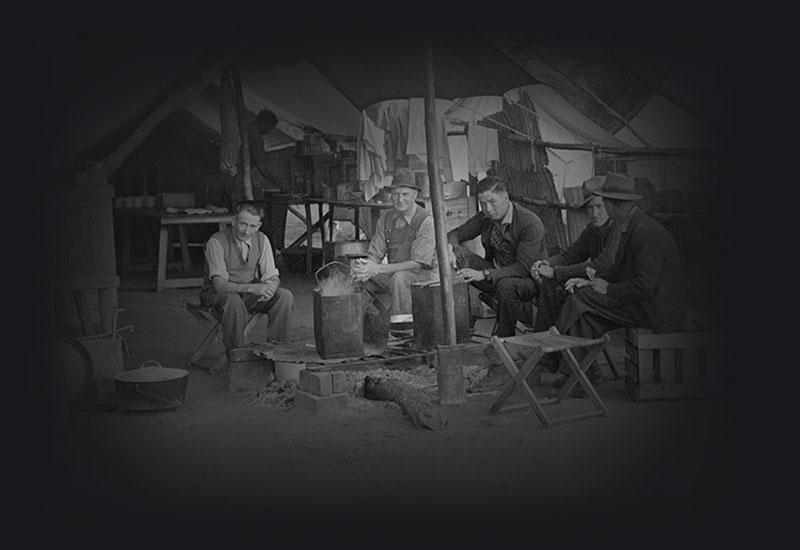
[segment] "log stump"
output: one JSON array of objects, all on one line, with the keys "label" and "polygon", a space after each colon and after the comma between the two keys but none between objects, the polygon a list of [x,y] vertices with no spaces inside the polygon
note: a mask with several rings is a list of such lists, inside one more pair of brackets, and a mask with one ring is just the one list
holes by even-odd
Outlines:
[{"label": "log stump", "polygon": [[447,419],[445,410],[431,402],[421,391],[406,383],[380,376],[368,375],[364,380],[364,393],[365,397],[372,400],[391,401],[398,403],[403,413],[415,426],[433,430],[441,430],[446,427]]}]

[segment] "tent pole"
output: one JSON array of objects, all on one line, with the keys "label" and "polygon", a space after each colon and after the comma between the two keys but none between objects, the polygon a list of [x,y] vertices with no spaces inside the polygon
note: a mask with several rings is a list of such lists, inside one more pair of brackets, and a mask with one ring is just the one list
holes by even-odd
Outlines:
[{"label": "tent pole", "polygon": [[241,149],[243,164],[243,191],[244,199],[249,200],[253,200],[252,182],[251,175],[251,166],[249,138],[244,114],[245,110],[243,94],[239,65],[237,60],[232,63],[231,70],[233,79],[235,104],[240,135]]},{"label": "tent pole", "polygon": [[436,133],[436,103],[434,62],[431,31],[427,30],[425,35],[426,55],[426,70],[427,76],[424,102],[425,108],[425,126],[427,163],[432,210],[434,219],[436,248],[441,286],[441,293],[444,333],[447,345],[456,345],[455,315],[453,294],[452,273],[449,257],[444,219],[444,202],[442,186],[439,180],[438,161],[438,147]]}]

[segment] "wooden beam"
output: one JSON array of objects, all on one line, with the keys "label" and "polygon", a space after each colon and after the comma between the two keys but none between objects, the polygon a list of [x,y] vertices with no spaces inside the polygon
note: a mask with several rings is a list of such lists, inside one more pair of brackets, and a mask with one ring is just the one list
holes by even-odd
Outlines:
[{"label": "wooden beam", "polygon": [[240,135],[241,151],[243,163],[243,195],[246,200],[253,200],[252,182],[251,175],[251,163],[249,138],[246,121],[244,115],[246,111],[244,105],[243,90],[238,62],[234,61],[231,65],[231,70],[233,82],[233,91],[235,107],[237,114],[237,119]]},{"label": "wooden beam", "polygon": [[[508,132],[506,136],[511,139],[530,142],[548,148],[562,150],[578,150],[587,151],[599,154],[618,155],[624,155],[647,158],[684,156],[689,157],[717,157],[723,154],[722,150],[710,148],[682,147],[663,148],[653,147],[612,147],[589,143],[568,143],[552,142]],[[490,120],[485,119],[477,122],[478,125],[497,130],[499,128]]]},{"label": "wooden beam", "polygon": [[167,116],[181,108],[204,90],[218,77],[222,70],[237,58],[244,50],[246,46],[243,42],[238,41],[228,47],[219,55],[200,64],[196,71],[200,75],[195,77],[183,88],[170,92],[164,102],[153,110],[147,117],[117,149],[101,161],[93,164],[86,183],[63,203],[64,211],[69,212],[84,200],[95,186],[102,184],[117,170],[128,157],[142,142]]},{"label": "wooden beam", "polygon": [[448,247],[445,224],[443,190],[439,179],[438,160],[438,148],[436,126],[436,107],[434,59],[431,32],[429,29],[425,34],[426,58],[426,72],[427,80],[424,100],[425,106],[425,125],[427,164],[432,211],[434,219],[435,238],[439,272],[442,292],[441,293],[443,320],[443,329],[446,345],[454,346],[457,342],[456,337],[455,316],[452,277],[452,270],[449,260]]}]

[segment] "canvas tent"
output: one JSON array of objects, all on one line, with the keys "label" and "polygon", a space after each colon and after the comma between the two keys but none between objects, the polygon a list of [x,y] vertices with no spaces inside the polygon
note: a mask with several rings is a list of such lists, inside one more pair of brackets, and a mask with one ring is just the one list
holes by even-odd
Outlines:
[{"label": "canvas tent", "polygon": [[[252,114],[265,107],[276,112],[281,123],[267,141],[268,148],[291,144],[308,125],[325,133],[356,138],[361,112],[380,101],[425,97],[427,90],[424,34],[408,29],[393,34],[364,31],[296,37],[289,33],[211,32],[207,29],[161,29],[65,30],[41,36],[40,46],[50,64],[52,86],[47,108],[46,165],[64,174],[89,161],[89,182],[103,182],[162,120],[179,110],[187,113],[214,133],[219,131],[219,73],[236,60],[241,71],[244,105]],[[470,28],[432,34],[437,97],[444,101],[475,97],[503,97],[508,105],[518,105],[523,92],[532,102],[538,137],[500,127],[499,131],[526,141],[530,157],[544,158],[559,199],[563,188],[574,187],[598,170],[597,162],[623,158],[630,173],[646,176],[657,187],[671,186],[677,181],[706,184],[715,175],[714,150],[724,145],[726,112],[708,99],[719,91],[722,79],[713,79],[708,87],[684,85],[698,74],[715,75],[697,68],[703,63],[719,61],[696,33],[679,33],[669,40],[640,33],[615,42],[577,35]],[[627,157],[607,154],[610,149],[628,152]],[[493,113],[480,113],[490,121]]]}]

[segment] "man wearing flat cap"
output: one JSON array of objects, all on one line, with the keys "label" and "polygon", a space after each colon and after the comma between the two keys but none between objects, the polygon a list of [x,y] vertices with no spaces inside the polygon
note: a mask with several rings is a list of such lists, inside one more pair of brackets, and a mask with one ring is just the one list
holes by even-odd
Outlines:
[{"label": "man wearing flat cap", "polygon": [[663,225],[643,212],[636,203],[643,198],[635,193],[634,179],[628,175],[610,173],[605,175],[601,186],[592,193],[602,198],[608,215],[619,227],[620,239],[613,266],[605,276],[571,278],[564,285],[570,294],[555,324],[562,334],[591,338],[595,338],[612,329],[623,327],[638,327],[651,328],[655,332],[679,331],[684,325],[686,303],[683,276],[677,243]]},{"label": "man wearing flat cap", "polygon": [[[606,277],[613,263],[619,241],[619,227],[609,216],[605,208],[604,199],[592,192],[600,189],[606,176],[598,176],[585,180],[582,185],[583,199],[579,207],[585,210],[591,220],[574,242],[566,250],[544,260],[536,260],[531,269],[531,276],[536,283],[536,312],[534,324],[534,332],[546,331],[555,324],[559,314],[569,294],[563,286],[571,278],[582,277],[592,280],[595,276]],[[547,354],[541,361],[553,371],[556,367],[555,360],[558,354]]]},{"label": "man wearing flat cap", "polygon": [[[399,167],[389,187],[393,208],[382,213],[378,221],[368,249],[368,258],[356,260],[352,270],[356,280],[363,281],[363,287],[387,324],[391,315],[412,313],[411,288],[413,282],[431,279],[433,270],[435,243],[433,219],[431,213],[417,204],[416,199],[421,190],[410,170]],[[385,257],[388,263],[381,263]]]}]

